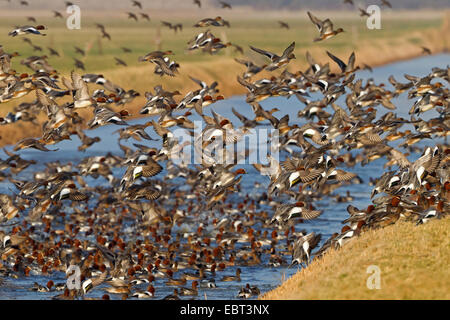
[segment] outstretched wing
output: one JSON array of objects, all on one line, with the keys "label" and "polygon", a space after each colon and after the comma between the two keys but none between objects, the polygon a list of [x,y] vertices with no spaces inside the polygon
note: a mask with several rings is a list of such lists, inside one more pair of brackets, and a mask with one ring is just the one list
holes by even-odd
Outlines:
[{"label": "outstretched wing", "polygon": [[295,47],[295,41],[293,42],[284,50],[283,55],[285,57],[289,56],[293,51]]},{"label": "outstretched wing", "polygon": [[260,54],[264,55],[272,60],[275,58],[279,57],[275,54],[261,49],[253,47],[254,46],[250,46],[251,49],[256,52]]},{"label": "outstretched wing", "polygon": [[337,63],[343,73],[344,73],[347,67],[347,65],[340,59],[332,54],[328,51],[326,51],[328,55],[331,59]]},{"label": "outstretched wing", "polygon": [[313,15],[308,11],[307,13],[310,19],[316,26],[320,33],[322,31],[323,27],[323,22]]}]

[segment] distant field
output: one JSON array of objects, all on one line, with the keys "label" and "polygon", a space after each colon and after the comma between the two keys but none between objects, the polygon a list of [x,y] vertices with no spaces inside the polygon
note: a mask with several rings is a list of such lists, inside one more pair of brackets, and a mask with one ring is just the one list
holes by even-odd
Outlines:
[{"label": "distant field", "polygon": [[[235,77],[246,68],[235,62],[234,57],[242,57],[232,46],[213,56],[198,51],[186,52],[187,42],[205,29],[192,27],[199,19],[219,15],[230,22],[231,27],[210,27],[211,32],[224,41],[239,45],[244,49],[244,58],[249,58],[260,65],[268,61],[248,48],[249,44],[280,54],[292,41],[296,42],[296,60],[292,61],[288,68],[295,71],[306,68],[305,51],[309,50],[318,61],[331,61],[326,55],[327,49],[346,61],[352,51],[356,51],[356,64],[366,63],[373,66],[421,55],[421,45],[429,47],[435,54],[449,47],[449,32],[442,32],[445,19],[449,20],[449,14],[438,12],[388,12],[382,15],[382,30],[370,30],[366,28],[366,20],[360,17],[357,12],[314,12],[320,19],[331,18],[336,27],[342,27],[345,32],[327,41],[314,43],[313,39],[319,34],[304,12],[282,12],[216,11],[188,13],[176,12],[149,12],[152,21],[141,20],[137,22],[127,19],[126,12],[82,12],[81,30],[67,30],[65,19],[54,18],[49,11],[7,12],[3,10],[0,14],[0,43],[7,52],[18,51],[21,56],[13,59],[13,67],[19,72],[30,72],[20,62],[23,58],[33,55],[50,55],[47,46],[59,51],[60,57],[50,57],[48,61],[66,77],[74,67],[74,57],[84,62],[87,71],[78,69],[79,73],[100,73],[126,89],[134,89],[142,94],[128,109],[135,113],[144,103],[143,93],[162,83],[165,89],[178,90],[184,94],[198,86],[188,78],[188,74],[207,82],[218,81],[221,92],[226,96],[245,93],[245,89],[238,85]],[[176,54],[170,57],[181,65],[180,72],[175,78],[163,77],[153,74],[154,65],[138,62],[138,57],[157,49],[158,33],[161,41],[161,50],[171,50]],[[35,16],[38,23],[48,26],[47,36],[27,36],[36,45],[42,47],[43,51],[33,51],[32,47],[23,41],[23,36],[12,38],[7,35],[16,24],[27,25],[27,16]],[[0,117],[4,115],[20,102],[34,99],[34,93],[21,99],[1,105]],[[177,33],[161,25],[161,20],[183,24],[183,31]],[[95,23],[104,24],[112,40],[100,39],[100,31],[95,27]],[[0,128],[3,144],[15,142],[15,134],[4,134]],[[114,56],[124,60],[129,67],[116,66]],[[286,21],[290,26],[289,30],[279,28],[278,20]],[[74,45],[87,51],[86,57],[75,53]],[[130,48],[132,53],[124,53],[120,47]],[[33,134],[39,130],[35,128],[27,132]]]},{"label": "distant field", "polygon": [[[226,57],[239,56],[230,48],[215,56],[195,52],[189,53],[185,52],[187,41],[205,29],[191,27],[197,21],[195,17],[187,19],[155,17],[149,22],[142,20],[138,22],[126,18],[126,14],[115,14],[110,17],[100,16],[82,16],[82,30],[68,30],[65,25],[65,20],[51,17],[50,13],[45,16],[37,16],[38,23],[48,26],[48,37],[28,36],[35,44],[43,48],[44,52],[35,51],[19,37],[11,38],[6,35],[21,19],[3,16],[0,22],[0,42],[8,51],[18,51],[23,56],[48,54],[47,46],[51,46],[60,53],[61,57],[52,57],[48,60],[60,71],[67,72],[73,68],[73,57],[81,58],[88,70],[94,72],[115,69],[114,57],[122,58],[129,66],[144,66],[137,61],[137,57],[156,49],[156,36],[159,28],[161,36],[161,48],[175,51],[174,59],[179,62],[214,61]],[[343,27],[346,32],[337,37],[321,43],[313,43],[312,40],[318,33],[304,12],[297,17],[285,16],[280,12],[280,17],[274,16],[252,15],[245,19],[241,16],[234,18],[229,15],[223,17],[231,22],[231,28],[221,27],[208,28],[219,38],[242,46],[246,52],[262,62],[263,60],[248,49],[249,44],[279,53],[292,42],[296,41],[296,51],[314,48],[332,50],[336,52],[360,47],[360,43],[366,41],[376,41],[380,39],[391,39],[397,41],[404,37],[414,42],[414,32],[421,32],[442,26],[442,19],[438,14],[427,19],[406,19],[393,16],[382,18],[382,30],[368,30],[365,21],[356,14],[353,18],[343,17],[333,19],[335,25]],[[166,27],[161,27],[161,19],[183,24],[183,31],[176,33]],[[95,27],[95,23],[104,24],[112,37],[111,41],[104,39],[99,43],[99,30]],[[74,52],[74,45],[88,51],[86,58]],[[280,29],[278,22],[281,18],[291,26],[290,30]],[[122,53],[121,46],[129,47],[133,53]],[[418,39],[416,45],[427,44],[422,39]],[[322,14],[318,12],[317,17],[326,18],[326,13]],[[28,23],[25,16],[22,20],[24,25]],[[299,55],[301,61],[303,56]]]}]

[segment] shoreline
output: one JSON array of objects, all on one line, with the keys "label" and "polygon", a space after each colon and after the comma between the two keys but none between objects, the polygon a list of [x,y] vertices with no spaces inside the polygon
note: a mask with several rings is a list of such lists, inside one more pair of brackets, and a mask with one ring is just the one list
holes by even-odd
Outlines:
[{"label": "shoreline", "polygon": [[[315,260],[306,268],[299,271],[276,288],[262,295],[259,299],[266,300],[324,300],[347,300],[386,299],[391,300],[404,299],[450,299],[448,288],[450,282],[449,271],[446,267],[450,261],[450,244],[448,234],[450,223],[450,218],[435,219],[423,225],[418,226],[409,221],[401,221],[380,229],[366,231],[339,250],[331,250],[319,260]],[[367,269],[372,266],[379,266],[380,276],[380,289],[376,290],[367,288],[367,281],[371,274]]]}]

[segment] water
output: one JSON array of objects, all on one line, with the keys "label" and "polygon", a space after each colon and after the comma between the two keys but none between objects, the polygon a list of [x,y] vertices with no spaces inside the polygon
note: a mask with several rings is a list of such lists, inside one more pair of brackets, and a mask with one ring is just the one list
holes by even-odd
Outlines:
[{"label": "water", "polygon": [[[82,158],[89,156],[104,155],[109,152],[119,155],[123,155],[117,144],[118,134],[114,132],[120,127],[111,125],[85,132],[90,136],[98,136],[102,139],[101,143],[96,144],[84,153],[76,151],[80,143],[77,136],[72,136],[72,141],[63,141],[57,145],[58,151],[46,153],[29,149],[20,151],[21,158],[37,160],[37,164],[21,172],[17,178],[23,180],[31,177],[32,172],[44,169],[44,163],[54,161],[78,163]],[[236,299],[239,289],[247,283],[258,286],[261,292],[267,292],[280,284],[283,278],[288,278],[297,271],[297,267],[288,269],[284,266],[276,268],[267,266],[267,254],[261,265],[249,267],[242,266],[241,282],[222,282],[218,280],[224,275],[234,275],[236,267],[229,267],[225,271],[217,272],[216,281],[218,287],[213,289],[199,289],[198,299],[204,299],[205,295],[209,299]],[[450,60],[450,54],[432,55],[375,68],[373,72],[361,71],[357,73],[357,78],[367,79],[372,77],[376,83],[384,82],[390,90],[391,86],[387,79],[392,74],[399,82],[406,82],[403,77],[404,73],[422,77],[429,73],[432,67],[446,67]],[[35,281],[43,285],[52,280],[56,283],[65,282],[65,275],[59,272],[44,276],[35,276],[14,278],[0,278],[0,299],[47,299],[55,295],[55,292],[39,293],[29,290]],[[325,212],[317,219],[297,225],[296,230],[314,231],[322,234],[322,242],[329,238],[332,233],[339,231],[342,227],[341,221],[348,217],[346,209],[349,203],[339,203],[331,198],[313,204]],[[361,209],[370,204],[370,196],[371,188],[368,184],[370,177],[377,177],[381,175],[385,159],[378,159],[363,167],[358,165],[348,170],[358,174],[363,179],[363,184],[355,184],[338,188],[333,194],[344,194],[348,190],[354,198],[352,204]],[[241,125],[231,111],[232,106],[242,114],[251,118],[253,114],[250,106],[245,103],[245,97],[237,96],[217,103],[206,109],[206,114],[210,115],[211,109],[233,121],[237,125]],[[266,110],[277,107],[280,111],[273,114],[278,118],[287,113],[290,117],[290,124],[301,123],[297,117],[297,113],[303,106],[294,96],[289,99],[278,97],[265,100],[260,104]],[[242,197],[247,192],[251,197],[262,192],[268,184],[268,177],[261,176],[251,165],[242,165],[249,173],[242,178]],[[407,99],[406,94],[392,100],[397,107],[396,113],[401,117],[409,118],[408,113],[413,101]],[[174,287],[166,286],[163,280],[157,279],[154,285],[156,289],[156,300],[172,293]],[[10,194],[13,186],[6,180],[0,183],[0,192]],[[99,297],[104,293],[101,286],[91,291],[88,296]],[[129,121],[130,124],[146,123],[148,118]],[[437,115],[433,110],[422,115],[426,119]],[[427,140],[417,145],[434,145],[437,141]],[[104,183],[104,179],[95,180],[87,178],[87,183]],[[159,146],[161,142],[146,142],[142,143],[151,146]],[[379,106],[378,117],[388,110]],[[154,138],[158,137],[151,128],[146,131]],[[195,111],[190,120],[201,120]],[[121,144],[131,147],[134,140],[130,140]],[[124,170],[114,170],[118,177],[122,176]],[[262,185],[261,189],[254,189],[255,181]],[[345,107],[342,97],[336,103]],[[7,156],[1,151],[0,156],[3,160]],[[155,178],[163,178],[164,171]],[[290,264],[290,257],[286,255],[286,260]],[[411,154],[412,160],[419,155]],[[179,278],[179,271],[173,278]],[[121,298],[112,294],[111,298]],[[137,289],[145,289],[145,285]],[[268,211],[271,216],[274,211]]]}]

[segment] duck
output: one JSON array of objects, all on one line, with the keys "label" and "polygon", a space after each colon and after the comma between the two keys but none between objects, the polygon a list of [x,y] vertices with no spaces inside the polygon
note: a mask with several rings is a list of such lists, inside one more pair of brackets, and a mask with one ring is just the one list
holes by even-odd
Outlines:
[{"label": "duck", "polygon": [[127,126],[126,128],[120,129],[114,132],[115,133],[119,132],[119,141],[125,139],[123,140],[127,140],[132,137],[134,139],[138,141],[142,141],[142,139],[144,139],[152,141],[156,141],[156,139],[151,138],[145,131],[146,128],[152,125],[152,122],[148,122],[142,125],[140,124]]},{"label": "duck", "polygon": [[83,151],[83,152],[88,148],[92,146],[92,145],[101,141],[100,137],[90,137],[85,134],[84,133],[82,130],[77,130],[77,134],[80,139],[82,143],[78,148],[79,151]]},{"label": "duck", "polygon": [[298,202],[294,204],[284,204],[278,207],[275,212],[272,218],[270,223],[272,224],[276,222],[280,225],[286,225],[289,220],[295,218],[300,218],[304,220],[311,220],[316,218],[322,214],[322,211],[318,210],[310,210],[306,208],[304,202]]},{"label": "duck", "polygon": [[236,271],[236,275],[234,276],[228,276],[230,275],[224,276],[222,277],[221,281],[226,281],[224,282],[233,281],[241,281],[241,276],[240,278],[241,273],[241,269],[239,268],[237,268]]},{"label": "duck", "polygon": [[204,268],[200,268],[198,272],[199,273],[183,273],[183,277],[187,280],[205,280]]},{"label": "duck", "polygon": [[153,298],[155,295],[155,288],[151,285],[149,285],[146,291],[137,291],[133,293],[131,297],[137,298],[140,299],[144,299]]},{"label": "duck", "polygon": [[[181,277],[183,278],[177,279],[171,278],[166,281],[165,284],[167,285],[174,286],[178,286],[185,285],[187,281],[185,277]],[[181,290],[180,293],[182,296]]]},{"label": "duck", "polygon": [[241,121],[244,127],[249,128],[253,128],[257,126],[258,124],[259,123],[255,120],[251,120],[241,114],[232,107],[232,111],[235,116]]},{"label": "duck", "polygon": [[422,54],[431,55],[432,53],[432,52],[429,48],[422,46],[421,45],[422,53]]},{"label": "duck", "polygon": [[206,18],[199,21],[193,26],[195,27],[199,27],[218,26],[224,26],[224,20],[219,16],[218,16],[214,18]]},{"label": "duck", "polygon": [[326,51],[328,56],[334,61],[335,61],[341,70],[342,74],[345,75],[345,78],[348,79],[348,76],[353,73],[359,69],[359,66],[355,67],[355,54],[353,51],[349,58],[347,64],[345,63],[340,59],[328,51]]},{"label": "duck", "polygon": [[23,139],[17,143],[13,150],[16,151],[31,148],[41,151],[47,152],[51,151],[55,151],[59,150],[58,148],[53,150],[51,150],[45,147],[45,145],[36,139],[32,138],[27,138]]},{"label": "duck", "polygon": [[[178,72],[178,68],[180,68],[180,65],[176,62],[172,60],[169,59],[169,57],[164,57],[163,59],[168,69],[174,73],[174,74]],[[157,64],[155,67],[154,73],[161,76],[161,77],[164,76],[165,72],[162,68],[162,67]]]},{"label": "duck", "polygon": [[175,76],[174,72],[169,68],[169,66],[165,60],[164,61],[165,56],[174,54],[172,50],[168,50],[166,51],[153,51],[145,55],[138,58],[138,61],[143,62],[147,61],[155,64],[160,68],[163,73],[168,75],[171,76]]},{"label": "duck", "polygon": [[271,63],[265,67],[266,70],[271,71],[275,70],[284,65],[288,64],[290,60],[295,59],[295,56],[293,52],[295,48],[295,42],[292,42],[284,51],[282,55],[280,56],[277,55],[268,51],[256,48],[252,46],[250,46],[251,49],[256,52],[267,57],[271,60]]},{"label": "duck", "polygon": [[249,286],[251,285],[247,283],[245,287],[242,287],[238,294],[238,298],[245,299],[247,299],[253,296],[258,296],[260,293],[260,289],[255,286]]},{"label": "duck", "polygon": [[280,28],[284,28],[288,30],[290,29],[289,24],[283,21],[278,21],[278,22],[280,26]]},{"label": "duck", "polygon": [[153,51],[149,53],[144,56],[138,58],[138,61],[147,61],[152,62],[152,60],[157,59],[161,59],[167,55],[172,55],[174,54],[172,50],[161,51],[157,50],[158,51]]},{"label": "duck", "polygon": [[49,280],[45,286],[39,285],[36,281],[31,289],[33,291],[41,292],[41,293],[45,292],[49,292],[54,290],[54,282],[51,280]]},{"label": "duck", "polygon": [[201,280],[200,285],[201,288],[217,288],[217,283],[216,285],[215,279],[211,278],[213,279],[205,279]]},{"label": "duck", "polygon": [[136,180],[142,177],[151,177],[156,175],[161,172],[163,168],[156,161],[151,158],[144,159],[142,157],[138,157],[134,164],[131,164],[127,169],[123,177],[120,182],[121,190],[125,190],[129,188],[134,182]]},{"label": "duck", "polygon": [[18,27],[12,31],[7,35],[14,37],[15,37],[19,35],[30,34],[45,36],[47,35],[45,34],[44,34],[39,31],[48,29],[46,27],[42,25],[34,26],[27,26],[29,25],[26,26]]},{"label": "duck", "polygon": [[247,68],[244,74],[243,75],[243,79],[248,79],[252,77],[262,71],[268,65],[257,66],[259,65],[254,64],[252,61],[235,58],[235,61],[247,67]]},{"label": "duck", "polygon": [[128,286],[121,286],[113,287],[115,286],[109,287],[105,287],[107,288],[103,289],[109,293],[114,294],[128,294],[131,292],[130,289],[130,285],[126,285]]},{"label": "duck", "polygon": [[305,264],[306,266],[309,264],[311,256],[311,252],[319,243],[321,239],[321,234],[317,234],[314,232],[308,233],[310,234],[300,236],[295,243],[293,249],[291,266],[296,264],[300,265]]},{"label": "duck", "polygon": [[314,255],[314,259],[319,259],[324,256],[327,251],[331,248],[336,248],[336,239],[339,235],[340,234],[336,232],[332,234],[330,238],[326,240],[323,244],[317,251],[313,253]]},{"label": "duck", "polygon": [[176,34],[178,30],[182,31],[183,25],[180,23],[177,24],[168,22],[166,21],[161,21],[162,25],[171,28],[169,29],[173,29]]},{"label": "duck", "polygon": [[370,17],[371,15],[371,14],[367,12],[368,11],[364,9],[360,7],[361,8],[358,8],[360,12],[360,16],[363,17],[365,16]]},{"label": "duck", "polygon": [[[359,235],[360,233],[360,227],[354,230],[348,226],[344,226],[341,231],[340,235],[336,237],[336,247],[339,248],[341,247],[350,241],[354,237]],[[364,221],[362,221],[358,222],[359,225],[362,226],[363,222]]]},{"label": "duck", "polygon": [[82,282],[80,290],[79,290],[82,295],[86,295],[89,291],[103,283],[106,279],[108,274],[107,271],[104,271],[100,276],[86,279]]},{"label": "duck", "polygon": [[239,298],[243,299],[247,299],[251,297],[252,295],[250,291],[245,287],[242,287],[239,292],[237,296]]},{"label": "duck", "polygon": [[139,8],[140,9],[142,9],[142,3],[136,0],[132,0],[132,6],[135,6]]},{"label": "duck", "polygon": [[319,37],[314,39],[314,42],[316,42],[332,38],[333,37],[340,33],[344,32],[345,31],[341,28],[334,30],[333,24],[330,19],[321,20],[316,17],[308,11],[307,13],[310,19],[315,26],[316,26],[320,33]]},{"label": "duck", "polygon": [[350,202],[354,200],[354,198],[355,197],[351,196],[350,191],[349,192],[347,189],[345,197],[340,195],[336,196],[336,201],[339,202]]},{"label": "duck", "polygon": [[132,19],[136,21],[137,23],[138,19],[137,15],[131,12],[127,12],[128,18],[128,19]]},{"label": "duck", "polygon": [[149,15],[145,13],[141,12],[140,14],[142,18],[148,20],[146,21],[150,21],[151,20]]},{"label": "duck", "polygon": [[180,300],[179,295],[178,297],[179,292],[178,294],[178,289],[174,289],[173,294],[168,295],[163,298],[163,300]]},{"label": "duck", "polygon": [[52,300],[74,300],[75,298],[74,294],[75,292],[73,289],[72,291],[67,288],[66,288],[62,294],[58,294],[58,295],[52,297]]},{"label": "duck", "polygon": [[[7,221],[12,219],[18,215],[20,211],[25,209],[25,207],[21,206],[19,207],[15,205],[10,195],[4,194],[0,194],[0,223],[3,223]],[[3,245],[3,247],[6,247],[6,239],[12,243],[12,245],[17,245],[16,240],[11,239],[11,237],[7,238],[3,237],[2,241]],[[0,236],[4,233],[0,232]]]},{"label": "duck", "polygon": [[179,288],[179,294],[183,296],[197,296],[198,294],[198,288],[197,290],[198,285],[198,281],[197,280],[193,280],[195,281],[192,281],[192,288],[187,288],[183,287]]},{"label": "duck", "polygon": [[94,118],[89,121],[88,125],[90,129],[105,125],[111,123],[117,125],[128,125],[128,123],[121,118],[126,117],[130,115],[127,110],[122,110],[118,112],[115,112],[106,107],[96,106],[94,110]]},{"label": "duck", "polygon": [[232,7],[229,3],[228,3],[224,1],[219,1],[219,3],[221,6],[221,8],[226,9],[230,9],[231,11]]}]

